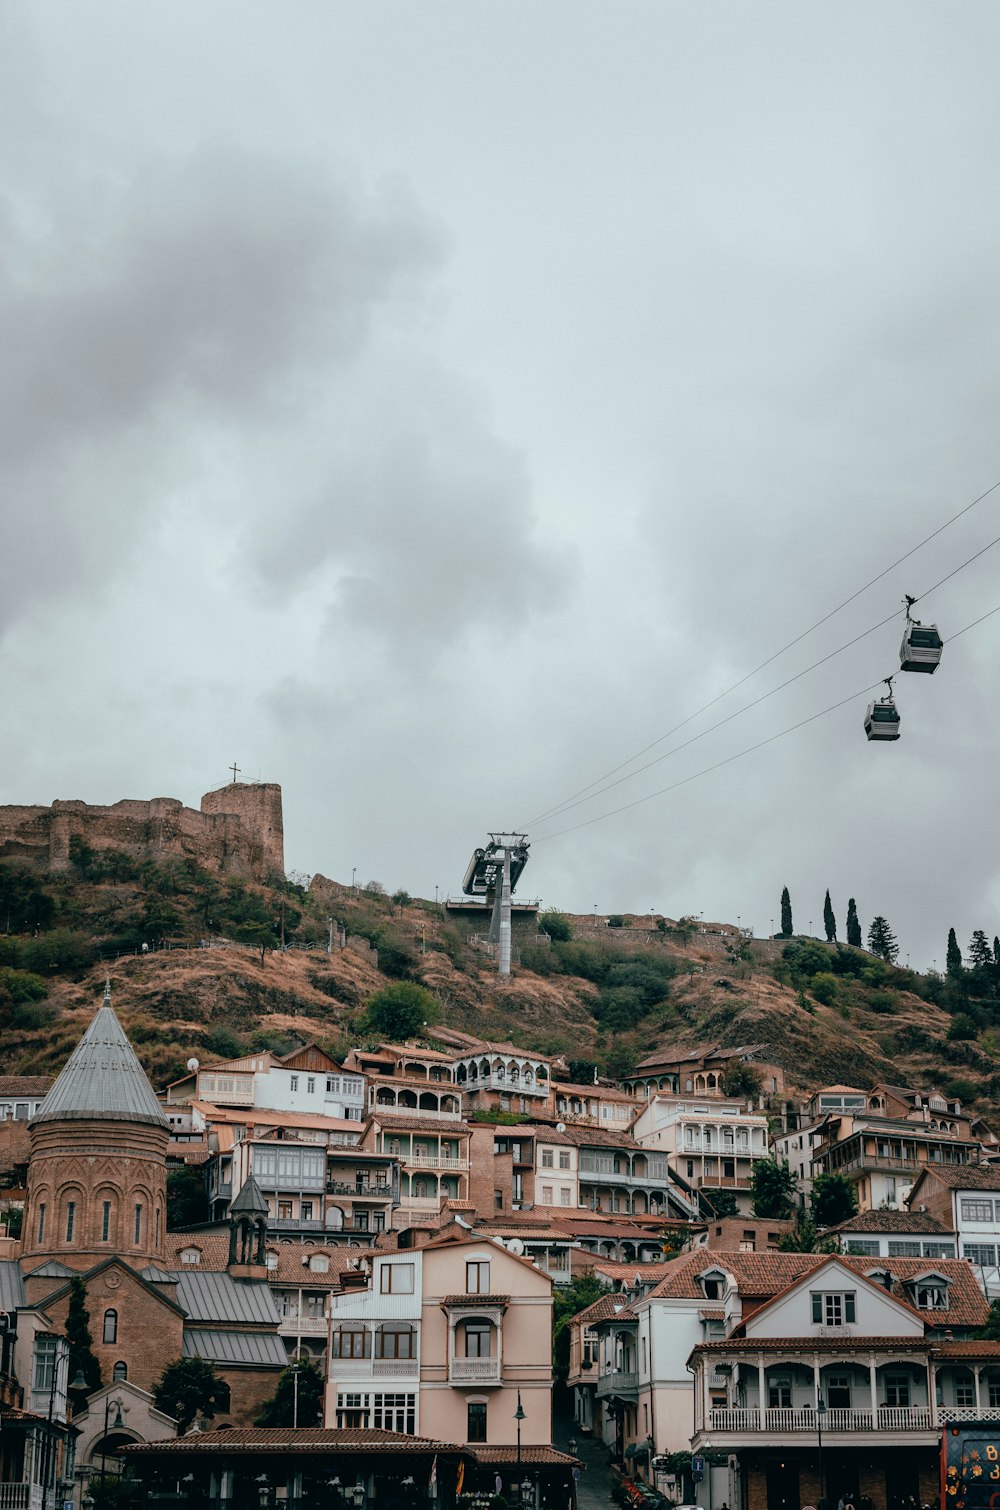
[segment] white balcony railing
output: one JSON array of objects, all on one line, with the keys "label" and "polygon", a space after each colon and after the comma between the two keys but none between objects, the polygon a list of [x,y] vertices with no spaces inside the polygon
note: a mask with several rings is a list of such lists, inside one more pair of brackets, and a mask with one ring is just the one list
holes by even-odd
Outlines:
[{"label": "white balcony railing", "polygon": [[346,1388],[352,1380],[373,1378],[414,1379],[419,1378],[419,1360],[415,1358],[365,1358],[361,1359],[332,1359],[330,1366],[331,1377],[340,1385]]},{"label": "white balcony railing", "polygon": [[455,1170],[464,1171],[469,1169],[469,1158],[446,1153],[420,1152],[400,1155],[404,1166],[425,1167],[446,1170]]},{"label": "white balcony railing", "polygon": [[25,1482],[0,1482],[0,1510],[42,1510],[42,1489],[41,1485]]},{"label": "white balcony railing", "polygon": [[449,1380],[453,1383],[500,1383],[500,1364],[497,1358],[451,1358],[449,1365]]},{"label": "white balcony railing", "polygon": [[615,1370],[610,1370],[603,1373],[597,1381],[597,1396],[602,1397],[610,1395],[631,1394],[638,1392],[638,1372]]},{"label": "white balcony railing", "polygon": [[[817,1431],[817,1414],[815,1410],[786,1408],[768,1409],[762,1412],[755,1407],[717,1407],[709,1410],[709,1430],[742,1434],[759,1432],[778,1435],[799,1432],[815,1435]],[[820,1424],[823,1432],[924,1431],[933,1429],[932,1413],[929,1407],[897,1407],[879,1406],[876,1411],[832,1408],[823,1413]]]},{"label": "white balcony railing", "polygon": [[939,1405],[937,1409],[938,1422],[943,1424],[967,1421],[1000,1421],[1000,1407],[984,1405],[980,1407],[963,1407]]}]

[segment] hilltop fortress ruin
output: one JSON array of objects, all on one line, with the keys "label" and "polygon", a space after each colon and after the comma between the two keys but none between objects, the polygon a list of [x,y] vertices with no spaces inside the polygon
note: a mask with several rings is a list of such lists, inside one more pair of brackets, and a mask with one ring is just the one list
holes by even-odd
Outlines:
[{"label": "hilltop fortress ruin", "polygon": [[49,806],[0,806],[0,859],[15,859],[43,871],[56,872],[67,869],[71,862],[70,845],[74,837],[95,851],[120,850],[138,858],[185,857],[216,874],[244,876],[262,881],[275,872],[284,874],[283,827],[281,787],[275,783],[232,782],[202,796],[199,810],[185,807],[179,799],[121,800],[109,806],[95,806],[79,800],[56,800]]}]

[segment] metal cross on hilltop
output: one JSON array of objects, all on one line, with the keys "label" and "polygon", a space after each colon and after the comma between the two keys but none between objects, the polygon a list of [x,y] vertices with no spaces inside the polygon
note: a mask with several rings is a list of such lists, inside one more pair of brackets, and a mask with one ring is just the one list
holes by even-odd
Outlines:
[{"label": "metal cross on hilltop", "polygon": [[233,772],[233,784],[236,784],[236,777],[238,773],[241,773],[241,769],[234,762],[232,766],[228,768]]}]

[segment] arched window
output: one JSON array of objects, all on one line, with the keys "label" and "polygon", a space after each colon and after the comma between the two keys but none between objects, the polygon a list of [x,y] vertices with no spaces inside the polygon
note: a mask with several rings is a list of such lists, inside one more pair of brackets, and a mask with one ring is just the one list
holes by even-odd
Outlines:
[{"label": "arched window", "polygon": [[126,1362],[122,1361],[116,1361],[113,1367],[113,1382],[122,1382],[128,1379],[128,1370]]},{"label": "arched window", "polygon": [[118,1313],[116,1309],[109,1309],[104,1312],[103,1335],[103,1343],[108,1344],[113,1344],[117,1342],[118,1320]]}]

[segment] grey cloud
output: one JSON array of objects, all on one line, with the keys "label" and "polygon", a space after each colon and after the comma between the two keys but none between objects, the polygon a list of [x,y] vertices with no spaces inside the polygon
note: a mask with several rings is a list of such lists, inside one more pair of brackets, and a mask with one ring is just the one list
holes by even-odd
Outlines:
[{"label": "grey cloud", "polygon": [[155,477],[165,480],[186,448],[211,448],[217,427],[288,423],[327,373],[357,358],[377,310],[408,294],[438,256],[438,236],[398,189],[371,199],[312,165],[268,159],[230,147],[201,150],[181,162],[150,161],[127,184],[96,188],[85,221],[60,215],[60,205],[41,203],[32,217],[21,203],[8,211],[8,224],[20,222],[0,277],[0,461],[7,479],[7,543],[0,585],[7,620],[28,597],[72,584],[75,574],[100,560],[106,573],[131,542],[156,520]]}]

